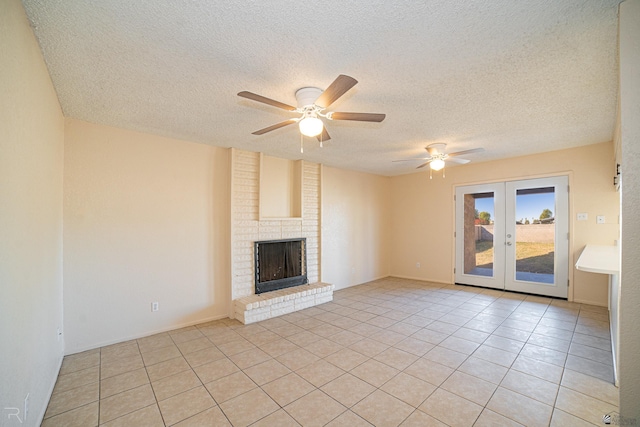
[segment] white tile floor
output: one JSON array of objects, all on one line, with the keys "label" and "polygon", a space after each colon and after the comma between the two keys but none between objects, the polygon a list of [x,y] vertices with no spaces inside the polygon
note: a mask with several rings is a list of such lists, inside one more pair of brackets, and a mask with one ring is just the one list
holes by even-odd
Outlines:
[{"label": "white tile floor", "polygon": [[228,319],[194,326],[106,347],[66,357],[42,426],[319,426],[512,426],[565,426],[602,425],[602,416],[618,409],[618,390],[612,385],[613,375],[606,309],[545,298],[460,286],[448,286],[408,280],[388,278],[335,292],[333,302],[248,326]]}]

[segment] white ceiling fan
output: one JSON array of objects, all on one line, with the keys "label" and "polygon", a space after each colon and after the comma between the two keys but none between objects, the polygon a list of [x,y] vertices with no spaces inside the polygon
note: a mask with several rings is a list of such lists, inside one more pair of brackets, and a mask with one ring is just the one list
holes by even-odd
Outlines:
[{"label": "white ceiling fan", "polygon": [[298,114],[299,116],[253,132],[254,135],[261,135],[294,123],[298,123],[300,131],[304,136],[315,137],[321,142],[331,139],[321,118],[332,120],[343,120],[373,122],[380,122],[384,120],[386,114],[372,113],[342,112],[325,111],[330,105],[358,83],[354,78],[344,75],[340,75],[324,90],[313,87],[305,87],[297,90],[295,94],[298,106],[296,107],[247,91],[238,92],[238,96],[280,108]]},{"label": "white ceiling fan", "polygon": [[446,162],[465,164],[471,161],[467,159],[459,158],[458,156],[485,151],[483,148],[477,148],[451,153],[445,153],[446,143],[435,143],[425,147],[430,157],[397,160],[394,162],[405,161],[425,160],[425,162],[416,167],[419,169],[429,165],[431,171],[438,171],[444,168]]}]

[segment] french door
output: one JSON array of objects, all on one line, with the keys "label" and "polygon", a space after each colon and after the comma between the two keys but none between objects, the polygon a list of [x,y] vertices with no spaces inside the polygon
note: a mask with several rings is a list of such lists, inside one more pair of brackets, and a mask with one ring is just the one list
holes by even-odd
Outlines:
[{"label": "french door", "polygon": [[566,298],[568,293],[568,219],[568,176],[512,181],[456,187],[456,255],[455,278],[456,283]]}]

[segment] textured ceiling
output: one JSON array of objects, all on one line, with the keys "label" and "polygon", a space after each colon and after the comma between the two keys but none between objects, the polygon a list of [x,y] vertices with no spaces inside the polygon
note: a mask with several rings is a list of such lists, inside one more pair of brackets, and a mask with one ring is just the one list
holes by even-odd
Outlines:
[{"label": "textured ceiling", "polygon": [[[414,171],[419,162],[392,163],[396,159],[424,157],[427,144],[445,141],[449,152],[482,147],[487,151],[469,156],[475,162],[611,141],[617,105],[617,13],[619,0],[493,0],[462,2],[446,0],[291,1],[101,0],[23,0],[66,117],[225,147],[231,146],[289,159],[303,159],[332,166],[393,176]],[[327,87],[340,73],[353,76],[360,82],[331,106],[330,110],[387,113],[383,123],[328,122],[331,139],[320,148],[315,138],[305,138],[305,154],[300,154],[300,133],[292,125],[258,137],[251,132],[292,117],[288,112],[237,97],[237,91],[248,90],[295,106],[295,90],[305,86]]]}]

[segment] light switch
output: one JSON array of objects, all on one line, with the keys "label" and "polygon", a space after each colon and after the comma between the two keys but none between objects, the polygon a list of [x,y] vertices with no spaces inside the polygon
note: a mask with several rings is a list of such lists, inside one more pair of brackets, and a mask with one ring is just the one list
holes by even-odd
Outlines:
[{"label": "light switch", "polygon": [[588,220],[588,214],[586,213],[578,213],[577,216],[577,220],[580,221],[584,221]]},{"label": "light switch", "polygon": [[596,218],[596,223],[599,224],[605,224],[605,216],[603,215],[598,215]]}]

